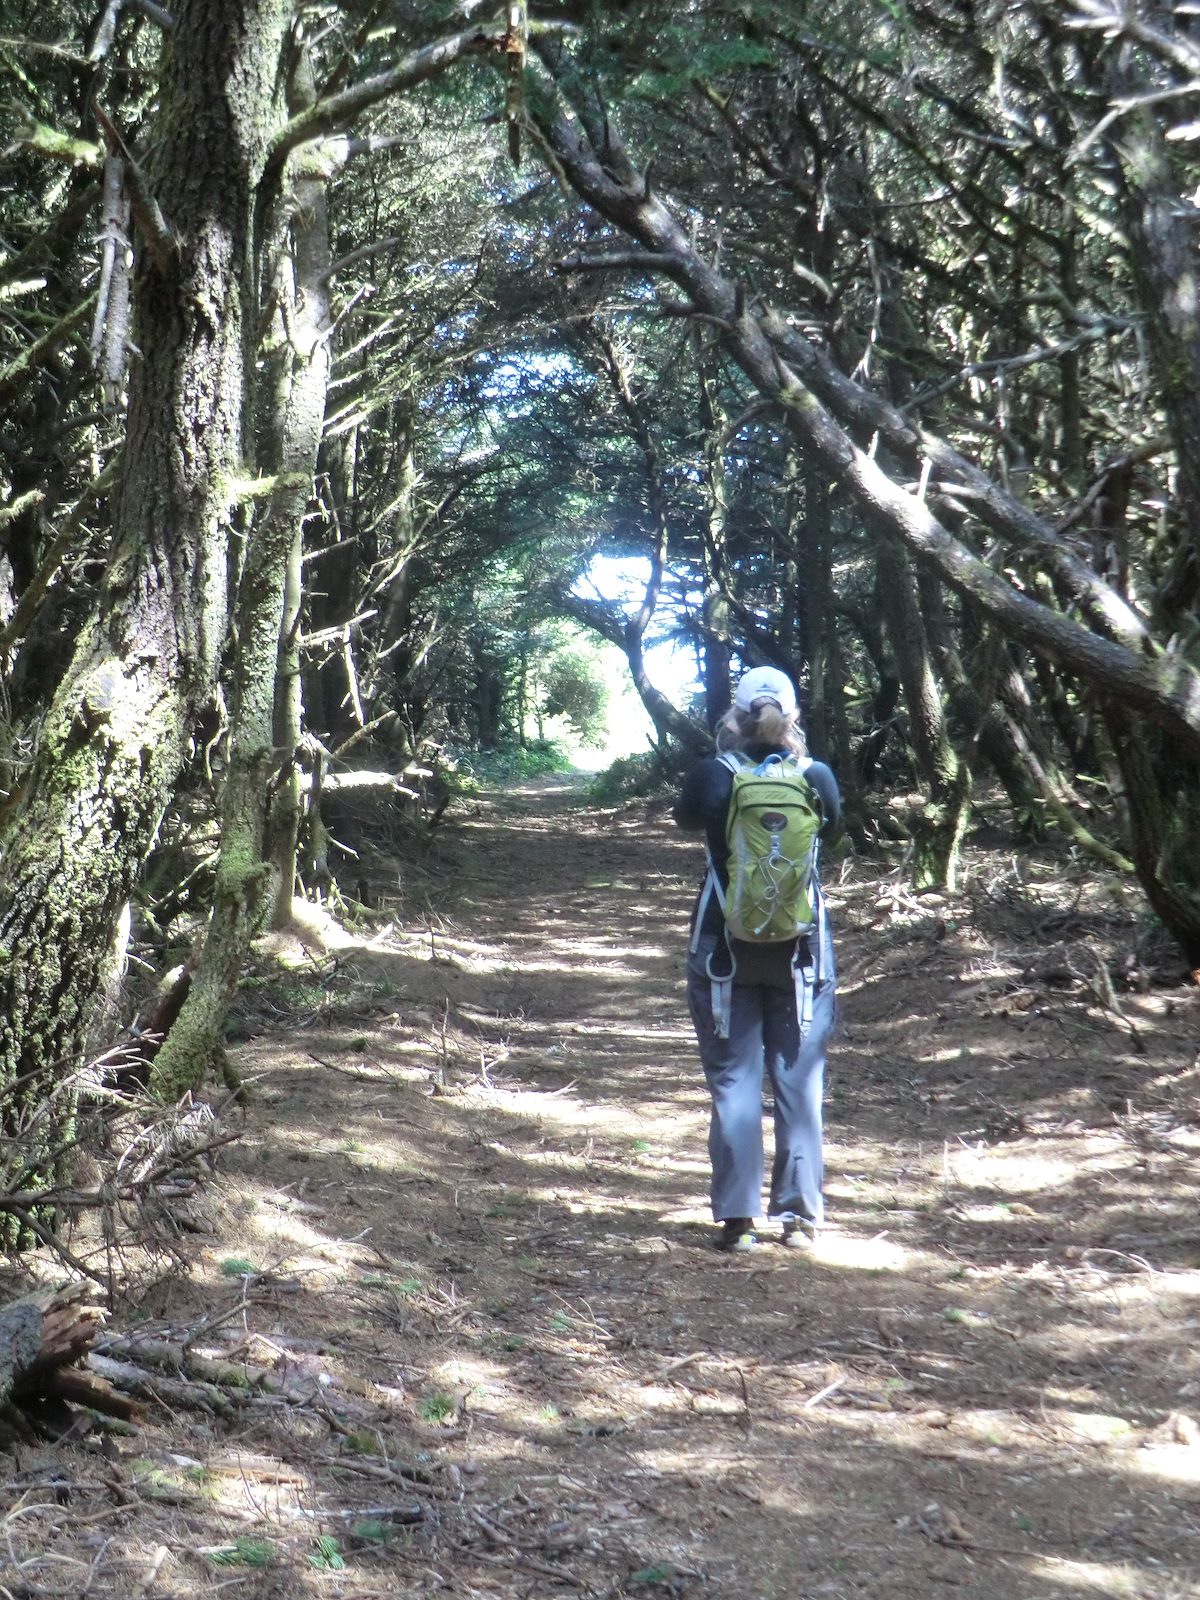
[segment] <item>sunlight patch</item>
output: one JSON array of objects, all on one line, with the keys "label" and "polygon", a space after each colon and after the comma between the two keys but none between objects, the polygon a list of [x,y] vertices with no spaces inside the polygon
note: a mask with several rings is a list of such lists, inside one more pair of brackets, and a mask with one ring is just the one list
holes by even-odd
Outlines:
[{"label": "sunlight patch", "polygon": [[1175,1484],[1200,1485],[1200,1429],[1193,1419],[1181,1414],[1175,1414],[1141,1440],[1141,1448],[1130,1451],[1126,1459],[1128,1469],[1139,1476]]},{"label": "sunlight patch", "polygon": [[1132,1600],[1144,1593],[1142,1585],[1145,1575],[1127,1564],[1091,1562],[1057,1557],[1047,1557],[1031,1563],[1030,1572],[1058,1586],[1069,1587],[1072,1592],[1077,1591],[1114,1597],[1114,1600]]},{"label": "sunlight patch", "polygon": [[823,1232],[818,1236],[811,1253],[813,1258],[826,1264],[852,1270],[901,1272],[910,1268],[913,1260],[912,1253],[888,1237],[881,1235],[865,1239],[842,1233]]},{"label": "sunlight patch", "polygon": [[1077,1178],[1080,1170],[1078,1161],[1019,1151],[959,1148],[949,1149],[947,1161],[952,1181],[965,1186],[1001,1189],[1011,1193],[1035,1194],[1048,1189],[1065,1188]]}]

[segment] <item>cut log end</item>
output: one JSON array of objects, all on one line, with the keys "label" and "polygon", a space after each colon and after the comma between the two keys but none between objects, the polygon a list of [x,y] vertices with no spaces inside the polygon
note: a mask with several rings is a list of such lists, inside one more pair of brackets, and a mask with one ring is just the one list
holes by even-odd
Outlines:
[{"label": "cut log end", "polygon": [[51,1410],[75,1404],[129,1421],[140,1420],[143,1408],[79,1365],[88,1356],[104,1313],[89,1300],[90,1287],[69,1284],[55,1289],[36,1291],[0,1309],[0,1404],[10,1413],[25,1416],[35,1425]]}]

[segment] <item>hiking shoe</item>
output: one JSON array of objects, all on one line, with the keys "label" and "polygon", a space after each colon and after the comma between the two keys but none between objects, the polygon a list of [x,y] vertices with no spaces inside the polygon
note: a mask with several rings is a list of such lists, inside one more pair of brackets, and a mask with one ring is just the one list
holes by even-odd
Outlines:
[{"label": "hiking shoe", "polygon": [[754,1250],[757,1246],[757,1240],[753,1231],[753,1218],[728,1218],[722,1222],[720,1234],[717,1241],[717,1249],[729,1253],[746,1253]]},{"label": "hiking shoe", "polygon": [[816,1230],[813,1224],[802,1219],[791,1217],[782,1220],[781,1242],[784,1246],[794,1251],[811,1251],[816,1241]]}]

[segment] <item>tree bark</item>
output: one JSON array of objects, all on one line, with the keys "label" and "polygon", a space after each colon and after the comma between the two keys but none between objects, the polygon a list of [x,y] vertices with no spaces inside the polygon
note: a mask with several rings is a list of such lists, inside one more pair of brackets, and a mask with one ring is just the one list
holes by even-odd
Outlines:
[{"label": "tree bark", "polygon": [[274,743],[282,764],[268,804],[266,854],[272,865],[271,883],[275,894],[268,919],[272,928],[285,928],[292,919],[299,836],[304,813],[299,757],[303,728],[303,687],[299,643],[303,587],[303,531],[297,524],[286,564],[276,671],[274,705]]},{"label": "tree bark", "polygon": [[1200,213],[1173,169],[1160,125],[1152,111],[1144,109],[1129,119],[1116,143],[1123,180],[1123,210],[1130,238],[1132,273],[1144,315],[1149,357],[1177,460],[1177,484],[1173,505],[1179,540],[1172,572],[1159,600],[1173,617],[1191,610],[1200,592],[1200,304],[1197,297],[1197,230],[1200,226]]},{"label": "tree bark", "polygon": [[704,462],[706,501],[703,534],[703,593],[701,623],[705,717],[711,731],[730,707],[730,674],[729,605],[724,592],[727,559],[728,489],[725,466],[725,418],[719,405],[709,353],[698,337],[696,341],[699,388],[699,415]]},{"label": "tree bark", "polygon": [[277,751],[275,740],[276,682],[288,566],[312,489],[325,411],[330,364],[329,231],[326,197],[327,174],[312,153],[298,159],[292,185],[291,244],[282,254],[275,276],[275,343],[266,367],[268,380],[261,398],[265,503],[252,528],[239,587],[231,717],[232,725],[230,762],[223,795],[221,841],[211,919],[191,990],[152,1067],[149,1089],[168,1101],[196,1088],[211,1067],[225,1065],[222,1028],[251,939],[271,915],[283,892],[266,839],[273,780],[294,769],[293,750]]},{"label": "tree bark", "polygon": [[32,1415],[35,1422],[51,1403],[75,1401],[127,1420],[141,1419],[145,1408],[115,1391],[101,1378],[81,1370],[79,1364],[90,1349],[103,1316],[97,1307],[87,1304],[78,1285],[38,1291],[0,1307],[0,1407],[10,1414]]},{"label": "tree bark", "polygon": [[910,735],[927,798],[922,810],[912,819],[913,845],[911,876],[914,889],[955,888],[959,848],[968,818],[971,785],[969,765],[958,758],[950,740],[942,696],[905,553],[887,533],[882,533],[876,545],[885,615],[905,698]]},{"label": "tree bark", "polygon": [[[1200,854],[1195,846],[1200,835],[1200,765],[1152,749],[1152,735],[1122,708],[1110,705],[1106,711],[1106,722],[1123,784],[1133,864],[1148,901],[1181,948],[1194,982],[1200,983]],[[1164,795],[1163,768],[1165,761],[1173,768],[1174,786]]]},{"label": "tree bark", "polygon": [[[258,243],[253,215],[271,131],[281,55],[293,11],[289,0],[181,0],[165,48],[148,180],[170,216],[171,234],[143,244],[137,268],[135,341],[142,354],[131,378],[127,437],[115,507],[115,542],[95,608],[45,720],[25,796],[7,831],[0,877],[0,1085],[17,1109],[43,1076],[76,1062],[84,1045],[87,1014],[117,923],[172,789],[195,713],[211,691],[226,627],[230,511],[245,456],[245,379],[255,322]],[[29,1160],[52,1165],[52,1150],[45,1140]]]}]

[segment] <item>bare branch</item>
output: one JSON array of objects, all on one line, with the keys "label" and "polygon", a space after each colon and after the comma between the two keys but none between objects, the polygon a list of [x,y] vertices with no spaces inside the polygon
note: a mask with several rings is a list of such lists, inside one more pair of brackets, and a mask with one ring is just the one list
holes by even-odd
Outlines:
[{"label": "bare branch", "polygon": [[1099,31],[1109,38],[1127,37],[1142,45],[1166,63],[1193,76],[1200,75],[1200,49],[1180,33],[1169,34],[1149,24],[1134,4],[1111,4],[1104,0],[1075,0],[1076,15],[1063,18],[1063,27],[1073,31]]},{"label": "bare branch", "polygon": [[[950,586],[971,599],[1015,637],[1067,666],[1103,694],[1142,711],[1176,734],[1190,749],[1200,751],[1200,676],[1183,660],[1154,655],[1144,619],[1068,549],[1051,528],[938,437],[903,417],[895,408],[849,378],[780,314],[767,308],[738,317],[736,285],[701,258],[675,217],[656,196],[645,196],[639,183],[613,175],[608,136],[600,154],[575,125],[562,116],[542,124],[544,135],[578,193],[602,215],[664,260],[663,272],[690,296],[699,310],[724,321],[724,345],[762,394],[777,401],[797,442],[833,472],[873,518],[880,519]],[[927,503],[893,482],[848,430],[866,424],[907,460],[927,461],[945,477],[976,494],[990,521],[1013,548],[1050,564],[1105,627],[1108,637],[1031,598],[998,573],[936,519]]]}]

